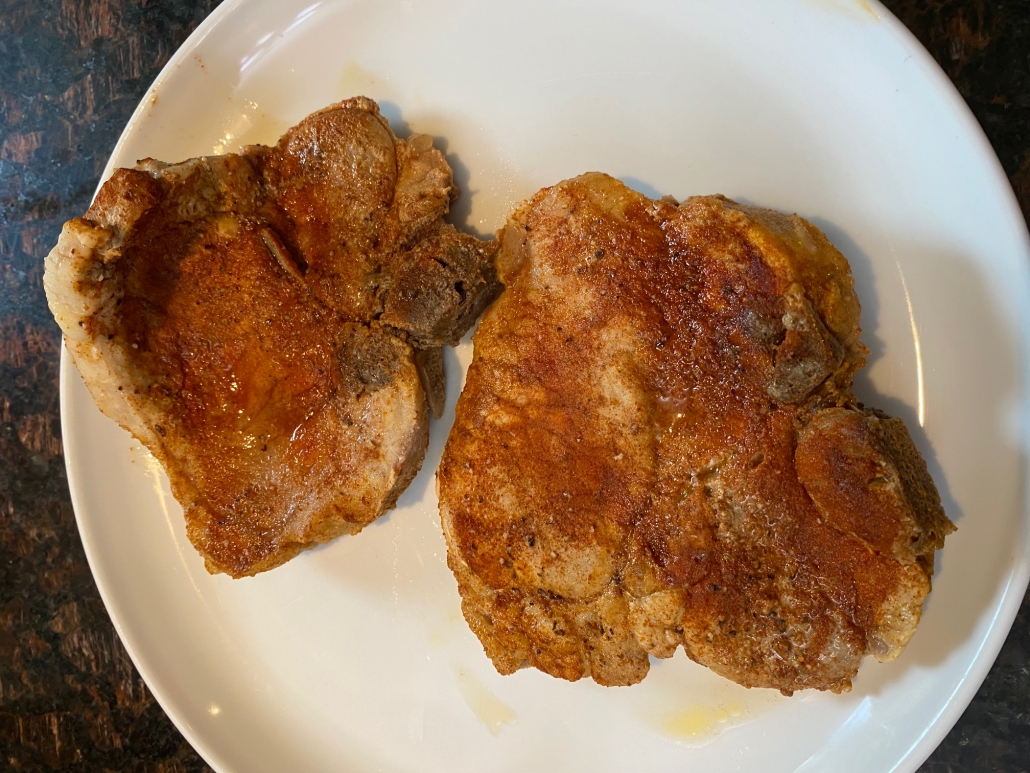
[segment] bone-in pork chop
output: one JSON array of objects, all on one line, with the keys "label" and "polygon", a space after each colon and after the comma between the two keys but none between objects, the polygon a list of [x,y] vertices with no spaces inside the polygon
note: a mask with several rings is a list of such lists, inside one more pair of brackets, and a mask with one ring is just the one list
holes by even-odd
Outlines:
[{"label": "bone-in pork chop", "polygon": [[900,653],[915,630],[930,583],[934,554],[952,528],[930,476],[902,421],[856,404],[850,385],[867,352],[859,340],[859,307],[847,262],[818,230],[804,220],[714,197],[653,201],[605,175],[589,174],[542,191],[515,211],[503,231],[497,269],[506,290],[484,316],[474,338],[475,352],[438,475],[443,527],[466,618],[500,673],[531,666],[565,679],[591,678],[604,685],[634,684],[649,671],[648,654],[669,658],[681,645],[690,658],[745,686],[846,691],[867,652],[887,661]]},{"label": "bone-in pork chop", "polygon": [[211,571],[243,577],[278,566],[306,548],[358,531],[391,507],[420,467],[426,449],[429,405],[439,412],[443,395],[440,345],[456,343],[497,289],[491,260],[496,247],[461,233],[441,220],[456,193],[448,163],[426,135],[397,140],[373,101],[357,97],[314,114],[286,133],[275,147],[253,146],[238,154],[201,158],[171,165],[151,160],[115,172],[84,217],[68,222],[46,262],[45,284],[50,306],[64,333],[69,352],[101,410],[131,432],[163,464],[186,517],[188,535]]}]

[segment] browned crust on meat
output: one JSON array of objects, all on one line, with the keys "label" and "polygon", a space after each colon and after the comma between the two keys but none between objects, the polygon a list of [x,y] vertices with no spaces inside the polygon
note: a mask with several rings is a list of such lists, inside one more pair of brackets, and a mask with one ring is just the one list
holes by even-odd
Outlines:
[{"label": "browned crust on meat", "polygon": [[497,265],[506,290],[480,322],[473,359],[438,475],[443,524],[466,618],[501,672],[529,665],[569,680],[589,676],[603,684],[631,684],[647,675],[649,654],[668,658],[681,645],[691,658],[746,686],[847,690],[864,654],[894,658],[913,634],[929,584],[933,553],[951,528],[929,476],[902,423],[856,405],[849,387],[867,352],[859,340],[859,306],[847,262],[816,228],[800,218],[736,204],[721,196],[652,201],[606,176],[593,173],[542,191],[515,211],[502,233]]},{"label": "browned crust on meat", "polygon": [[[460,233],[441,220],[456,192],[447,163],[425,135],[397,140],[373,101],[358,97],[317,112],[286,133],[275,147],[253,146],[241,153],[171,164],[147,159],[133,169],[119,169],[102,188],[86,216],[68,223],[47,261],[45,283],[51,307],[65,334],[67,346],[98,406],[147,446],[168,472],[174,494],[185,510],[188,536],[213,571],[242,577],[275,567],[307,548],[359,530],[390,508],[421,466],[428,440],[427,386],[437,411],[442,408],[442,369],[433,369],[441,344],[457,341],[496,289],[492,246]],[[412,310],[389,299],[419,295],[442,270],[438,261],[451,262],[443,277],[451,292],[436,292]]]}]

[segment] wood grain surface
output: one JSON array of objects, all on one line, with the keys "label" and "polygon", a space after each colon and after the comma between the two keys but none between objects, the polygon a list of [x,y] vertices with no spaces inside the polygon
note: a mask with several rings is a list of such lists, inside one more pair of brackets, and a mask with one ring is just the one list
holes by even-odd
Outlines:
[{"label": "wood grain surface", "polygon": [[[67,490],[58,413],[59,330],[48,313],[41,282],[44,256],[55,242],[62,223],[86,210],[101,172],[124,124],[163,64],[217,3],[213,0],[0,0],[0,770],[167,773],[210,770],[170,723],[134,669],[114,631],[93,582],[77,532]],[[1030,0],[887,0],[886,5],[916,34],[950,76],[985,129],[1011,180],[1025,214],[1030,214]],[[927,773],[1030,773],[1030,596],[997,661],[969,709],[921,770]]]}]

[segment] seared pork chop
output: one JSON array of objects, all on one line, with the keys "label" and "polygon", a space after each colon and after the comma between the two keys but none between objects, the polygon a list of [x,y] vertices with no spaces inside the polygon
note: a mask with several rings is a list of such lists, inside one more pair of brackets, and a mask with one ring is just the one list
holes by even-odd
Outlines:
[{"label": "seared pork chop", "polygon": [[397,140],[373,101],[357,97],[314,114],[286,133],[275,147],[252,146],[237,154],[167,164],[147,159],[132,169],[119,169],[103,187],[85,217],[68,222],[47,261],[44,281],[50,306],[65,335],[67,348],[99,407],[146,445],[167,471],[173,492],[185,510],[189,538],[205,559],[208,570],[240,577],[273,568],[305,549],[360,529],[390,508],[421,466],[428,438],[427,404],[441,410],[443,391],[439,346],[457,342],[498,288],[492,262],[494,246],[458,232],[442,219],[456,193],[448,163],[426,135]]},{"label": "seared pork chop", "polygon": [[648,654],[668,658],[682,645],[689,657],[744,686],[847,691],[866,653],[886,661],[899,655],[913,633],[930,586],[934,554],[952,527],[926,467],[902,422],[856,404],[850,386],[867,353],[859,339],[859,305],[846,259],[805,220],[712,197],[653,201],[602,174],[589,174],[541,191],[513,213],[501,235],[498,269],[505,291],[482,319],[474,338],[475,352],[438,474],[442,521],[466,619],[502,674],[529,665],[570,681],[589,676],[605,686],[636,683],[649,672]]}]

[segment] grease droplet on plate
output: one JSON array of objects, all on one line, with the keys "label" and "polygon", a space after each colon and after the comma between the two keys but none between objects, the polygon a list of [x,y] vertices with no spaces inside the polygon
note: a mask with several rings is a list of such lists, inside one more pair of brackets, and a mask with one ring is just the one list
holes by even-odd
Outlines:
[{"label": "grease droplet on plate", "polygon": [[477,677],[461,668],[456,668],[455,673],[459,690],[466,703],[481,723],[494,735],[498,735],[505,725],[509,724],[517,718],[516,713],[496,696]]}]

